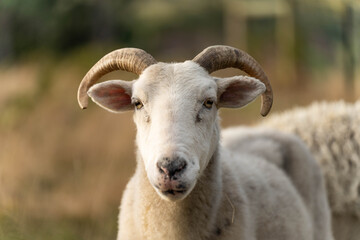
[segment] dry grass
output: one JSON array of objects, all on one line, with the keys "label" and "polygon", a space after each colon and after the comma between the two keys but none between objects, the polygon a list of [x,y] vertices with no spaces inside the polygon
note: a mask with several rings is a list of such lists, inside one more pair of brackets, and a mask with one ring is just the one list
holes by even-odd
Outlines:
[{"label": "dry grass", "polygon": [[[0,239],[16,239],[14,234],[19,234],[19,239],[37,236],[42,240],[41,233],[57,227],[57,223],[65,228],[63,232],[72,232],[66,239],[72,239],[70,235],[74,235],[74,239],[101,239],[94,232],[111,227],[111,232],[103,235],[115,235],[116,214],[122,190],[134,169],[133,144],[135,128],[131,120],[130,114],[112,115],[92,107],[87,111],[80,111],[76,101],[76,88],[81,77],[76,68],[73,68],[67,64],[58,67],[49,77],[49,81],[53,83],[41,98],[34,96],[38,91],[39,66],[33,67],[38,74],[28,74],[29,87],[26,92],[19,86],[19,92],[14,91],[1,101],[0,136]],[[28,102],[23,108],[17,99],[23,99]],[[5,76],[11,70],[2,70]],[[4,81],[12,81],[10,77]],[[22,73],[19,77],[25,77]],[[79,224],[69,224],[75,222]]]}]

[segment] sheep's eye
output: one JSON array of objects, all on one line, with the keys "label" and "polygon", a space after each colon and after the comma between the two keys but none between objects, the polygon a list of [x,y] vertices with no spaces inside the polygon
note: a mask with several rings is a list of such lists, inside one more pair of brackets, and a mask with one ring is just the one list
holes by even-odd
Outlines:
[{"label": "sheep's eye", "polygon": [[213,101],[213,100],[208,99],[206,100],[205,101],[203,104],[207,109],[211,109],[214,102]]},{"label": "sheep's eye", "polygon": [[141,101],[137,100],[134,102],[134,104],[137,110],[138,108],[138,110],[141,109],[143,107],[143,103]]}]

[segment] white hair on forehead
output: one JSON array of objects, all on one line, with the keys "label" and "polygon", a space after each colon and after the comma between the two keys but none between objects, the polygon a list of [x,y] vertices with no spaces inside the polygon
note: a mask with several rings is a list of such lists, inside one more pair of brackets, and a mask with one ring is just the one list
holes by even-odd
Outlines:
[{"label": "white hair on forehead", "polygon": [[151,66],[146,69],[135,84],[135,89],[140,88],[144,92],[149,95],[154,95],[161,94],[161,92],[152,92],[155,90],[160,90],[163,88],[177,87],[176,90],[180,92],[185,93],[191,90],[201,88],[201,89],[207,86],[211,86],[215,87],[216,85],[214,81],[204,69],[197,64],[191,61],[186,61],[182,63],[171,63],[173,64],[160,63]]}]

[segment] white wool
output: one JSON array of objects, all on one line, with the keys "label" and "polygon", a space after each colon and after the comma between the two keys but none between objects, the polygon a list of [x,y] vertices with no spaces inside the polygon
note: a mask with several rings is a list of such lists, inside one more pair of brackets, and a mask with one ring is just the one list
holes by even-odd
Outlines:
[{"label": "white wool", "polygon": [[315,103],[305,108],[299,108],[279,114],[275,115],[264,121],[261,125],[268,128],[271,128],[295,134],[301,138],[308,146],[324,173],[328,196],[329,201],[333,217],[333,231],[336,239],[356,240],[360,238],[360,130],[360,99],[354,103],[347,103],[343,101],[333,102],[321,102]]},{"label": "white wool", "polygon": [[337,214],[341,214],[345,213],[355,215],[360,218],[360,100],[352,104],[346,103],[342,101],[330,103],[324,102],[315,103],[306,108],[299,108],[279,114],[273,116],[262,123],[263,126],[274,128],[284,131],[293,133],[299,136],[309,147],[316,159],[321,165],[325,175],[330,204],[333,212]]}]

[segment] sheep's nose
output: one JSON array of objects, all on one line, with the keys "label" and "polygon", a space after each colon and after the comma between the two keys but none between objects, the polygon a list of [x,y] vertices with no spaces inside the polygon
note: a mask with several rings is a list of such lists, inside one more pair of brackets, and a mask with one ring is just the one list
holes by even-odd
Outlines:
[{"label": "sheep's nose", "polygon": [[185,159],[178,157],[172,159],[167,157],[165,157],[163,158],[157,162],[157,166],[161,174],[165,175],[170,178],[170,179],[176,175],[181,174],[179,173],[183,172],[186,167],[187,164]]}]

